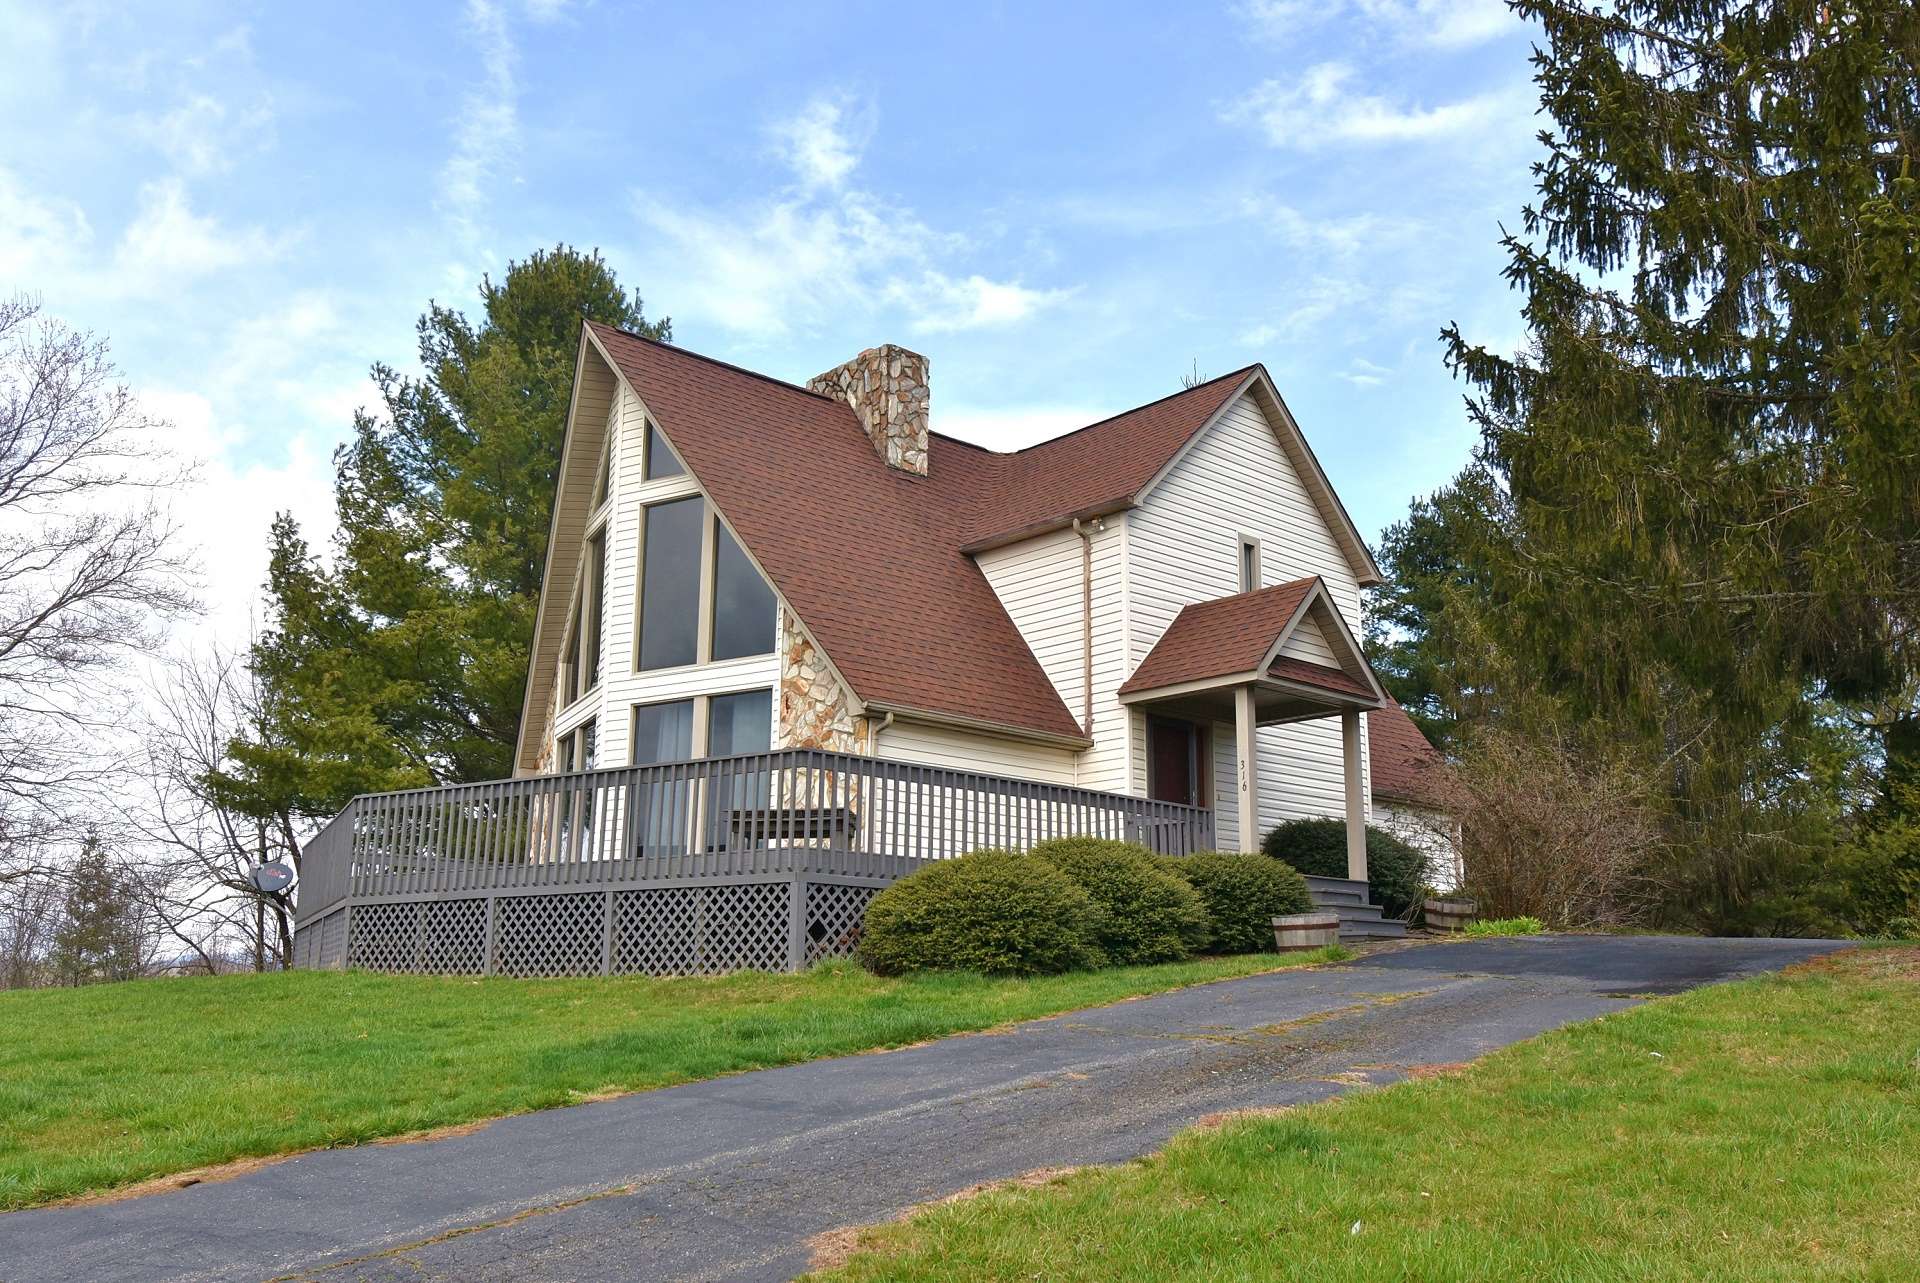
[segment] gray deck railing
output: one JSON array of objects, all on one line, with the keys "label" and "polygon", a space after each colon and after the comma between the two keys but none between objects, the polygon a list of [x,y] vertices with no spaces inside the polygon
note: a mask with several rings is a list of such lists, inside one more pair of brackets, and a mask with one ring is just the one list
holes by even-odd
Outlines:
[{"label": "gray deck railing", "polygon": [[300,923],[317,922],[341,906],[398,900],[428,902],[688,884],[792,883],[797,897],[817,881],[875,888],[936,860],[984,847],[1024,848],[1051,837],[1087,835],[1138,840],[1163,853],[1184,854],[1212,845],[1213,817],[1209,810],[1117,794],[931,766],[814,750],[781,751],[370,795],[358,797],[304,847],[298,893]]},{"label": "gray deck railing", "polygon": [[368,795],[356,799],[306,845],[302,861],[301,916],[322,911],[346,897],[421,895],[682,876],[733,876],[788,868],[767,858],[770,851],[808,850],[825,873],[837,852],[868,857],[859,867],[903,874],[925,860],[951,857],[980,847],[1025,847],[1050,837],[1088,835],[1138,840],[1163,853],[1183,854],[1212,844],[1212,814],[1208,810],[1092,790],[816,750],[785,751]]}]

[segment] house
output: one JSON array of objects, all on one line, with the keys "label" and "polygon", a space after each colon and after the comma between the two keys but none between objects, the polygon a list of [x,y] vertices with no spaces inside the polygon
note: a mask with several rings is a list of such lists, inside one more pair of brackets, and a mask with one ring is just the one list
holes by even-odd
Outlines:
[{"label": "house", "polygon": [[[1362,590],[1380,573],[1264,368],[1253,365],[1015,454],[999,454],[932,432],[927,359],[887,345],[796,386],[596,324],[584,329],[517,760],[523,774],[784,747],[813,747],[978,770],[1213,808],[1219,845],[1255,850],[1260,833],[1286,817],[1367,813],[1363,712],[1385,702],[1355,639]],[[1238,788],[1243,760],[1257,788]]]},{"label": "house", "polygon": [[1401,707],[1392,702],[1368,714],[1369,772],[1372,802],[1372,824],[1399,837],[1427,855],[1429,880],[1439,889],[1452,891],[1464,883],[1458,821],[1447,811],[1445,760]]},{"label": "house", "polygon": [[[1379,570],[1264,367],[1249,366],[1016,453],[997,453],[936,433],[927,358],[896,346],[875,347],[800,386],[591,322],[581,333],[513,781],[361,800],[322,836],[302,875],[315,886],[311,959],[378,957],[383,965],[502,969],[716,969],[729,965],[794,965],[847,948],[873,890],[928,859],[1076,831],[1134,837],[1166,850],[1256,848],[1265,830],[1289,817],[1345,816],[1351,883],[1328,889],[1365,903],[1364,825],[1371,807],[1367,714],[1392,708],[1356,642],[1362,590],[1380,581]],[[570,961],[547,958],[545,940],[575,940]]]}]

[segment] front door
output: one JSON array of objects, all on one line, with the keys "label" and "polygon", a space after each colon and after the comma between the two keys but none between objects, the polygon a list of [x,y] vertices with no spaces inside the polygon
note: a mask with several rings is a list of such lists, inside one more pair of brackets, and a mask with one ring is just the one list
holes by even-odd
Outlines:
[{"label": "front door", "polygon": [[1196,806],[1201,805],[1204,786],[1204,733],[1194,723],[1180,719],[1148,716],[1147,721],[1148,791],[1150,799]]}]

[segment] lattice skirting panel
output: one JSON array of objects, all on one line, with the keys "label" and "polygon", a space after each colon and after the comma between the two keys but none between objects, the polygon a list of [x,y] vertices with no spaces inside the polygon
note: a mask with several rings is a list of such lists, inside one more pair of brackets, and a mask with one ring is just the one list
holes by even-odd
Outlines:
[{"label": "lattice skirting panel", "polygon": [[307,968],[351,966],[376,971],[552,977],[613,973],[661,975],[716,974],[749,969],[781,971],[855,953],[865,910],[878,886],[784,879],[766,882],[636,887],[539,895],[497,895],[427,901],[356,903],[300,928],[295,939],[295,966]]},{"label": "lattice skirting panel", "polygon": [[880,888],[858,885],[814,882],[806,884],[806,921],[804,929],[804,962],[809,965],[829,958],[851,956],[857,947],[866,907]]},{"label": "lattice skirting panel", "polygon": [[347,915],[345,909],[337,909],[321,918],[300,925],[296,931],[293,943],[293,966],[297,969],[338,969],[345,964]]}]

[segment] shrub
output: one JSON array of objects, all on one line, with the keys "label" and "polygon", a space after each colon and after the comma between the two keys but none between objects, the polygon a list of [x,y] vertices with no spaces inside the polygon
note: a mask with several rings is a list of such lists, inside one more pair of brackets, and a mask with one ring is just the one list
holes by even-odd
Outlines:
[{"label": "shrub", "polygon": [[1210,932],[1211,951],[1224,954],[1270,951],[1276,946],[1270,919],[1278,915],[1308,912],[1312,906],[1305,880],[1295,869],[1262,855],[1244,853],[1204,852],[1185,857],[1164,857],[1162,865],[1180,875],[1197,893],[1205,909]]},{"label": "shrub", "polygon": [[[1418,849],[1383,829],[1368,825],[1366,841],[1370,896],[1387,917],[1403,918],[1422,897],[1427,858]],[[1346,828],[1344,819],[1300,819],[1282,823],[1267,834],[1262,845],[1265,854],[1311,876],[1343,878],[1347,875]]]},{"label": "shrub", "polygon": [[1467,891],[1478,900],[1481,912],[1491,918],[1531,915],[1559,930],[1618,927],[1650,920],[1667,893],[1659,870],[1670,858],[1661,820],[1663,785],[1630,746],[1596,747],[1553,729],[1488,726],[1464,732],[1455,739],[1455,759],[1445,776],[1435,781],[1436,805],[1459,821]]},{"label": "shrub", "polygon": [[1464,935],[1478,937],[1512,936],[1538,934],[1544,930],[1544,924],[1537,918],[1528,915],[1510,918],[1478,921],[1470,923],[1464,928]]},{"label": "shrub", "polygon": [[1038,843],[1030,854],[1055,866],[1076,882],[1102,911],[1095,938],[1109,965],[1129,965],[1174,961],[1190,957],[1208,942],[1208,923],[1201,899],[1187,882],[1163,869],[1150,849],[1137,844],[1097,838],[1063,838]]},{"label": "shrub", "polygon": [[1013,975],[1049,974],[1100,965],[1103,960],[1095,938],[1102,914],[1088,894],[1049,861],[1007,851],[984,850],[932,864],[882,890],[867,907],[859,949],[861,961],[881,975],[950,970]]}]

